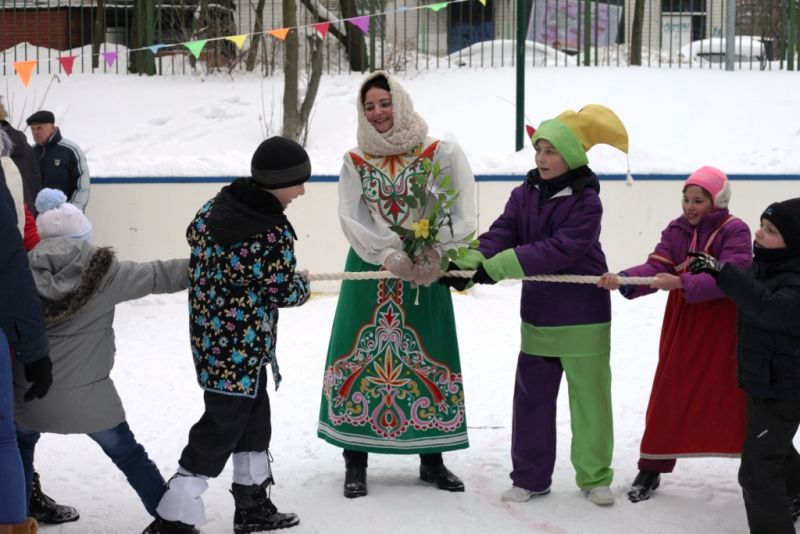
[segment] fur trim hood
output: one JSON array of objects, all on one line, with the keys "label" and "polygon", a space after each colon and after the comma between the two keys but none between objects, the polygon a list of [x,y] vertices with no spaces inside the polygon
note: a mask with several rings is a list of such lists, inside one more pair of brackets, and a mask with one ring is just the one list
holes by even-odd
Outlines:
[{"label": "fur trim hood", "polygon": [[52,324],[65,320],[82,309],[98,290],[103,279],[117,260],[111,248],[105,247],[97,247],[85,240],[63,237],[44,240],[28,254],[37,290],[43,304],[46,322]]},{"label": "fur trim hood", "polygon": [[[409,95],[396,79],[384,71],[376,71],[365,78],[360,87],[357,96],[357,141],[359,149],[367,154],[375,156],[387,156],[407,153],[424,142],[428,132],[428,125],[421,116],[414,111],[413,103]],[[385,133],[379,133],[366,119],[360,96],[362,87],[370,80],[380,75],[387,79],[392,99],[393,116],[394,126]]]}]

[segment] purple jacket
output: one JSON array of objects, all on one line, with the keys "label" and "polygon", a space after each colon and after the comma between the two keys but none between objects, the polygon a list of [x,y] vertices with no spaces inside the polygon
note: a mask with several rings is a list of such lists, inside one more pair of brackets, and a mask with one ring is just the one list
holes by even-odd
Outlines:
[{"label": "purple jacket", "polygon": [[[662,232],[661,241],[649,256],[646,263],[626,269],[622,272],[629,276],[651,277],[658,273],[676,274],[676,267],[680,266],[687,258],[695,227],[691,226],[685,217],[682,216],[670,222]],[[752,262],[752,239],[748,226],[736,217],[722,227],[713,242],[709,253],[724,262],[732,264],[746,270]],[[722,298],[724,294],[716,285],[714,279],[708,274],[693,275],[686,272],[679,275],[683,288],[683,296],[687,303],[694,303]],[[729,215],[728,209],[719,209],[703,217],[697,228],[698,236],[696,250],[704,250],[710,236]],[[631,299],[658,291],[643,285],[623,286],[622,294]]]},{"label": "purple jacket", "polygon": [[[577,193],[568,187],[549,199],[539,208],[540,190],[528,180],[513,190],[503,213],[480,238],[479,251],[488,258],[506,249],[514,248],[525,275],[550,274],[567,274],[600,275],[608,270],[599,239],[603,209],[598,193],[592,187],[586,187]],[[524,322],[540,327],[590,324],[610,322],[610,292],[588,284],[542,282],[523,282],[521,305],[521,317]]]}]

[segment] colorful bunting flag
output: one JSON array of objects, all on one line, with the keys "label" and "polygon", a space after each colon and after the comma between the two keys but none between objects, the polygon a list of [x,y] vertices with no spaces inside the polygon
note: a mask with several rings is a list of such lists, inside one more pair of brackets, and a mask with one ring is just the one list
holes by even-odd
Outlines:
[{"label": "colorful bunting flag", "polygon": [[370,16],[366,14],[365,16],[361,16],[348,19],[344,19],[352,24],[362,30],[363,33],[367,34],[369,32]]},{"label": "colorful bunting flag", "polygon": [[269,31],[268,33],[274,37],[282,41],[285,40],[289,32],[289,28],[279,28],[281,29],[277,29]]},{"label": "colorful bunting flag", "polygon": [[148,49],[154,54],[156,54],[160,49],[165,47],[169,45],[163,44],[157,44],[146,47]]},{"label": "colorful bunting flag", "polygon": [[103,52],[100,54],[104,59],[106,63],[109,68],[112,67],[117,58],[118,54],[117,52]]},{"label": "colorful bunting flag", "polygon": [[442,2],[438,3],[425,6],[435,12],[437,12],[447,7],[448,3],[449,2]]},{"label": "colorful bunting flag", "polygon": [[325,38],[329,30],[330,24],[329,22],[324,22],[322,23],[312,24],[313,28],[318,31],[323,39]]},{"label": "colorful bunting flag", "polygon": [[31,60],[27,61],[22,61],[14,62],[13,66],[17,73],[24,86],[24,87],[28,87],[30,80],[32,72],[37,63],[37,60]]},{"label": "colorful bunting flag", "polygon": [[246,41],[247,35],[248,34],[239,34],[241,35],[229,36],[225,38],[235,44],[236,44],[237,48],[240,49],[242,48],[245,41]]},{"label": "colorful bunting flag", "polygon": [[486,7],[486,0],[479,0],[481,4],[485,7]]},{"label": "colorful bunting flag", "polygon": [[200,40],[181,43],[191,52],[195,59],[199,59],[200,54],[202,50],[207,42],[205,38],[204,40]]},{"label": "colorful bunting flag", "polygon": [[71,75],[73,69],[73,65],[75,60],[77,56],[59,56],[58,60],[67,76]]}]

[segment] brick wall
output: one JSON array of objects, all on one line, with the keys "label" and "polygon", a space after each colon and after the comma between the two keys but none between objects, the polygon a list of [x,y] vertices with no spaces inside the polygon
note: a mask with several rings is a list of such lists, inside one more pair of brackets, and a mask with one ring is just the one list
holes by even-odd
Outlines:
[{"label": "brick wall", "polygon": [[59,50],[66,50],[91,43],[91,12],[86,9],[72,9],[71,13],[66,7],[49,9],[10,9],[0,10],[0,51],[8,49],[20,43],[27,42],[37,46]]}]

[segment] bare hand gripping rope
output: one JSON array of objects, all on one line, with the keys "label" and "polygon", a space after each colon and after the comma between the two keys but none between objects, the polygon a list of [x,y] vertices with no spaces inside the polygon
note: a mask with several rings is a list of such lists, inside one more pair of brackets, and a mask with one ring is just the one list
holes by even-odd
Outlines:
[{"label": "bare hand gripping rope", "polygon": [[[397,278],[390,271],[371,271],[368,272],[313,273],[308,275],[308,281],[357,280],[369,280]],[[549,274],[528,276],[521,279],[527,281],[555,282],[570,283],[597,284],[601,276],[589,275]],[[621,285],[649,285],[656,281],[656,277],[630,277],[618,276]],[[475,274],[475,270],[455,270],[443,272],[442,277],[471,278]]]}]

